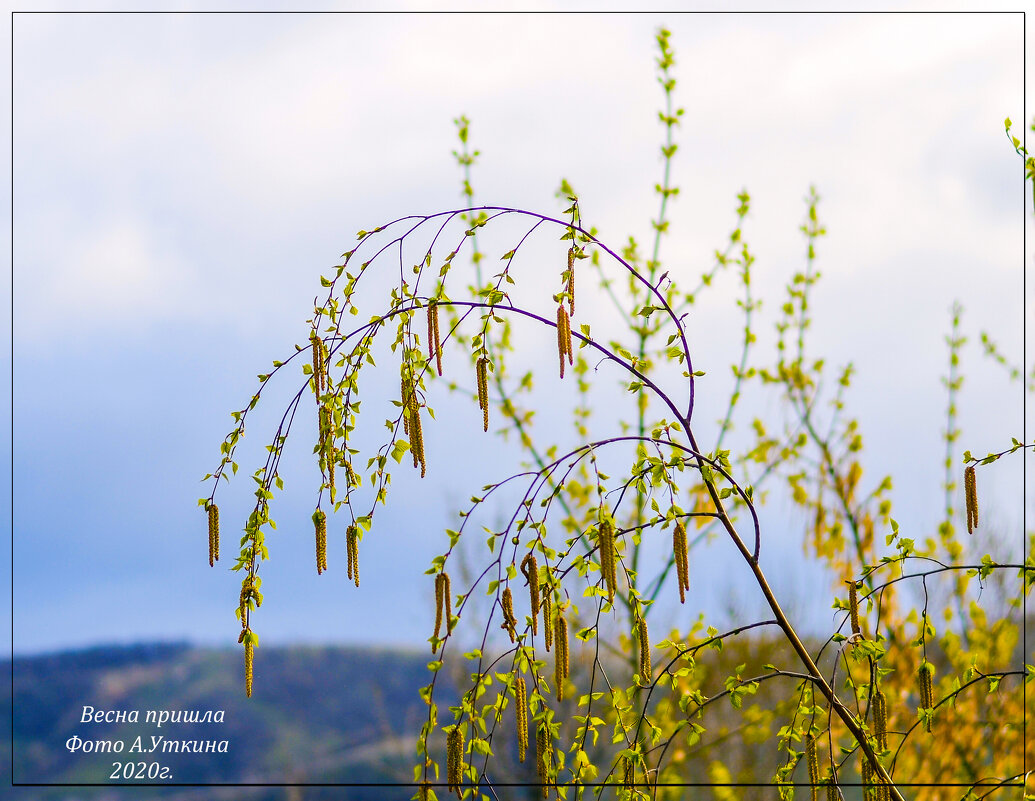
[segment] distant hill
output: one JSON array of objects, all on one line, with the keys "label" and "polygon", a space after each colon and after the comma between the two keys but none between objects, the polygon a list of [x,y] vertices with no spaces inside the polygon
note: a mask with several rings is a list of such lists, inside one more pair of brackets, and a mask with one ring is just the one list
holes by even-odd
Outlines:
[{"label": "distant hill", "polygon": [[[258,648],[256,654],[254,698],[244,698],[241,651],[194,648],[186,644],[144,644],[98,648],[14,659],[14,779],[20,783],[112,783],[113,763],[157,763],[171,772],[173,782],[213,784],[410,782],[415,758],[415,736],[428,712],[417,691],[429,681],[426,654],[396,650],[335,647]],[[12,793],[18,799],[107,799],[140,798],[281,800],[322,799],[406,799],[413,793],[405,788],[170,788],[159,790],[140,787],[129,792],[100,788],[19,788]],[[137,740],[149,747],[153,735],[189,744],[228,741],[225,753],[128,752]],[[11,699],[4,692],[0,712],[0,785],[11,780]],[[224,723],[146,723],[146,712],[224,711]],[[122,753],[70,753],[65,744],[71,738],[123,742]],[[82,722],[84,705],[99,710],[138,710],[139,722]],[[11,662],[0,663],[0,676],[10,676]],[[447,694],[439,703],[456,701]]]}]

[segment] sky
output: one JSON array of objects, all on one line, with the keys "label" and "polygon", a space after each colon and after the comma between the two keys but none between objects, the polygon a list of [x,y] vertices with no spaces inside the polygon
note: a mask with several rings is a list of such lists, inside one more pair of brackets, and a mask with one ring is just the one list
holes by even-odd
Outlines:
[{"label": "sky", "polygon": [[[478,202],[558,213],[555,190],[563,176],[579,190],[583,218],[608,242],[648,241],[661,169],[654,34],[662,24],[672,31],[678,104],[684,108],[672,178],[680,188],[661,256],[673,274],[693,283],[733,228],[737,193],[746,188],[754,200],[743,231],[754,253],[760,348],[767,348],[786,280],[803,266],[803,199],[814,184],[828,234],[819,244],[813,352],[858,370],[849,403],[865,431],[867,475],[894,474],[896,518],[921,540],[940,513],[946,335],[954,300],[963,304],[965,386],[960,401],[961,447],[984,453],[1022,435],[1023,393],[1001,368],[980,357],[979,333],[987,330],[1013,364],[1022,360],[1025,197],[1020,162],[1003,133],[1004,117],[1025,128],[1021,15],[668,14],[15,15],[13,38],[13,462],[14,648],[19,654],[143,638],[234,645],[239,577],[226,564],[249,508],[248,479],[298,378],[290,378],[248,427],[240,477],[221,503],[225,561],[208,568],[201,477],[218,465],[219,443],[255,388],[255,376],[302,344],[320,279],[355,242],[355,232],[399,217],[462,206],[454,118],[466,114],[480,156],[472,177]],[[362,547],[363,588],[345,582],[343,547],[332,546],[330,573],[314,575],[310,521],[316,485],[309,442],[295,442],[285,458],[286,491],[275,503],[271,561],[263,566],[265,602],[254,623],[264,643],[340,642],[419,646],[430,633],[432,585],[425,573],[461,503],[489,477],[502,478],[520,455],[482,432],[469,399],[439,391],[426,480],[400,473],[394,497]],[[740,327],[731,275],[690,316],[704,428],[718,416]],[[718,616],[750,594],[724,571],[729,556],[716,547],[695,560],[693,610]],[[987,516],[1018,543],[1023,509],[1019,459],[989,468]],[[765,555],[793,608],[801,576],[800,520],[775,513]],[[530,332],[518,347],[516,365],[534,365],[552,347],[548,334]],[[399,381],[391,367],[369,379],[371,398]],[[607,324],[605,299],[586,288],[586,309]],[[523,267],[533,288],[544,270],[530,259]]]}]

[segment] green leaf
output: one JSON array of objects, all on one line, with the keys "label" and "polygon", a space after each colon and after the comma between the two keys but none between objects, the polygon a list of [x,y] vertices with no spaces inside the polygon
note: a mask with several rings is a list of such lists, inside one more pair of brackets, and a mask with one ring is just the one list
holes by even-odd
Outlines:
[{"label": "green leaf", "polygon": [[395,459],[396,462],[401,462],[402,458],[410,449],[409,443],[404,440],[397,439],[393,445],[391,452],[391,456]]}]

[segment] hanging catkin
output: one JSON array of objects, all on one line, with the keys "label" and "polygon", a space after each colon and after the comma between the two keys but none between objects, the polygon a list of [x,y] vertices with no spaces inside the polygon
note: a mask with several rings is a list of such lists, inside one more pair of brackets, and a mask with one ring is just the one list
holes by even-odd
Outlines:
[{"label": "hanging catkin", "polygon": [[415,390],[410,393],[408,402],[403,415],[408,418],[408,424],[406,428],[409,438],[410,450],[414,468],[420,466],[420,441],[421,437],[419,411],[419,407],[416,398],[416,392]]},{"label": "hanging catkin", "polygon": [[965,468],[964,475],[964,484],[968,533],[972,533],[978,526],[978,504],[976,492],[976,472],[973,465],[969,465]]},{"label": "hanging catkin", "polygon": [[489,420],[488,382],[487,375],[488,358],[484,357],[480,357],[476,364],[476,376],[479,406],[483,414],[483,430],[487,432]]},{"label": "hanging catkin", "polygon": [[530,552],[524,558],[521,563],[520,568],[528,583],[529,589],[530,603],[532,623],[532,633],[534,637],[538,632],[539,589],[538,576],[538,567],[536,557]]},{"label": "hanging catkin", "polygon": [[246,697],[250,698],[252,696],[253,684],[253,674],[254,646],[250,639],[247,639],[247,632],[244,644],[245,660],[245,681]]},{"label": "hanging catkin", "polygon": [[569,248],[567,256],[567,263],[568,277],[567,290],[569,302],[569,315],[573,317],[575,313],[575,249],[574,246]]},{"label": "hanging catkin", "polygon": [[818,796],[819,776],[819,772],[818,751],[815,739],[810,733],[806,738],[806,754],[809,780],[811,787],[811,801],[817,801]]},{"label": "hanging catkin", "polygon": [[563,700],[563,690],[564,680],[569,675],[568,630],[567,622],[559,608],[556,619],[555,639],[556,643],[555,654],[555,680],[557,701]]},{"label": "hanging catkin", "polygon": [[685,604],[685,593],[689,590],[688,567],[688,552],[687,533],[685,527],[681,521],[677,521],[673,533],[673,552],[679,590],[680,602]]},{"label": "hanging catkin", "polygon": [[247,631],[247,623],[248,603],[250,596],[252,578],[250,576],[242,582],[242,588],[239,597],[239,616],[242,622],[242,626],[245,632]]},{"label": "hanging catkin", "polygon": [[569,364],[573,364],[573,353],[571,336],[570,321],[567,313],[564,308],[563,303],[558,305],[556,318],[557,320],[557,340],[560,368],[560,378],[563,379],[565,370],[565,360]]},{"label": "hanging catkin", "polygon": [[887,701],[885,693],[879,690],[874,697],[874,728],[879,751],[883,751],[888,748],[887,739]]},{"label": "hanging catkin", "polygon": [[553,627],[553,623],[551,617],[551,611],[552,587],[548,583],[546,592],[543,597],[543,612],[545,646],[548,653],[552,645]]},{"label": "hanging catkin", "polygon": [[326,471],[328,463],[330,460],[330,455],[333,450],[332,441],[332,413],[330,407],[322,403],[318,408],[318,442],[319,464],[321,472]]},{"label": "hanging catkin", "polygon": [[450,578],[448,573],[442,572],[443,582],[443,592],[444,614],[446,625],[446,629],[447,633],[451,633],[453,624],[451,602],[452,604]]},{"label": "hanging catkin", "polygon": [[442,572],[436,575],[435,591],[436,595],[436,617],[434,637],[438,638],[443,619],[446,624],[446,632],[450,634],[452,625],[451,614],[451,595],[450,580],[447,573]]},{"label": "hanging catkin", "polygon": [[526,754],[528,740],[527,699],[527,691],[524,676],[517,676],[515,684],[516,719],[519,755],[519,761],[524,762]]},{"label": "hanging catkin", "polygon": [[630,788],[634,786],[635,782],[635,763],[632,757],[628,756],[624,756],[622,759],[622,764],[623,776],[622,783],[625,787]]},{"label": "hanging catkin", "polygon": [[209,555],[209,564],[211,568],[219,558],[219,511],[217,505],[210,502],[207,507],[208,519]]},{"label": "hanging catkin", "polygon": [[652,670],[649,639],[647,624],[644,618],[640,617],[637,621],[637,626],[639,642],[639,675],[640,683],[644,685],[649,685],[652,681]]},{"label": "hanging catkin", "polygon": [[[433,637],[437,639],[441,628],[444,607],[442,581],[443,574],[440,573],[435,576],[435,599],[436,603],[435,622]],[[437,643],[433,643],[432,652],[434,653],[437,649]]]},{"label": "hanging catkin", "polygon": [[314,392],[318,398],[323,394],[325,387],[325,368],[323,347],[321,339],[314,330],[310,338],[312,347],[313,375],[312,381]]},{"label": "hanging catkin", "polygon": [[316,558],[318,575],[327,569],[326,554],[326,514],[318,508],[314,513],[312,517],[314,523],[316,544]]},{"label": "hanging catkin", "polygon": [[441,377],[443,372],[442,365],[442,353],[438,311],[438,303],[434,304],[434,340],[436,367],[437,374]]},{"label": "hanging catkin", "polygon": [[461,788],[463,769],[464,736],[460,725],[456,724],[447,737],[447,782],[449,791],[455,792],[459,798],[463,797]]},{"label": "hanging catkin", "polygon": [[409,435],[410,448],[414,467],[420,467],[422,479],[426,474],[426,467],[423,436],[420,415],[420,408],[415,388],[411,380],[409,385],[411,390],[404,408],[404,420],[408,418],[408,424],[403,428]]},{"label": "hanging catkin", "polygon": [[357,589],[360,585],[358,559],[358,538],[359,530],[357,525],[353,524],[348,527],[346,537],[348,567],[347,572],[348,578],[353,580]]},{"label": "hanging catkin", "polygon": [[609,602],[613,602],[614,596],[617,590],[617,574],[615,556],[616,550],[614,526],[608,517],[601,521],[599,528],[599,540],[601,567],[607,590]]},{"label": "hanging catkin", "polygon": [[[933,696],[933,665],[925,660],[921,664],[918,670],[918,678],[920,702],[920,706],[926,710],[930,710],[934,707]],[[929,716],[925,718],[925,730],[931,733],[931,719]]]},{"label": "hanging catkin", "polygon": [[872,801],[873,797],[873,768],[867,757],[863,755],[862,760],[861,773],[861,777],[863,788],[863,797],[864,801]]},{"label": "hanging catkin", "polygon": [[548,798],[548,788],[550,777],[550,770],[552,759],[552,745],[551,738],[545,723],[541,723],[537,730],[537,740],[536,744],[537,756],[537,773],[542,789],[543,798]]},{"label": "hanging catkin", "polygon": [[435,358],[437,374],[442,376],[442,365],[438,307],[437,302],[430,302],[427,308],[428,339],[429,359]]},{"label": "hanging catkin", "polygon": [[506,587],[502,595],[501,605],[505,622],[500,627],[506,630],[512,643],[516,641],[516,627],[518,622],[514,613],[512,593],[509,587]]},{"label": "hanging catkin", "polygon": [[851,629],[853,634],[860,634],[861,630],[859,612],[857,586],[855,581],[850,579],[846,581],[849,589],[849,603],[850,621]]}]

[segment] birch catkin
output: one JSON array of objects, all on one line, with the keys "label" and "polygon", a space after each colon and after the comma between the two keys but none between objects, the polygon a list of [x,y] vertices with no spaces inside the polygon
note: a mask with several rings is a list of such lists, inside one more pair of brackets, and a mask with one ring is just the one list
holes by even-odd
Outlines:
[{"label": "birch catkin", "polygon": [[484,357],[480,357],[476,364],[476,375],[479,406],[483,413],[483,430],[487,432],[489,420],[488,382],[487,375],[488,358]]},{"label": "birch catkin", "polygon": [[447,740],[447,782],[449,791],[455,792],[459,798],[463,797],[461,787],[462,782],[464,741],[463,732],[460,725],[456,724],[449,734]]},{"label": "birch catkin", "polygon": [[404,417],[409,416],[408,430],[410,446],[414,467],[420,467],[422,479],[426,474],[426,465],[419,404],[417,400],[417,395],[415,389],[410,394],[410,398]]},{"label": "birch catkin", "polygon": [[548,787],[550,775],[550,768],[552,760],[552,745],[550,736],[545,724],[541,723],[537,730],[537,740],[536,744],[537,756],[537,772],[542,788],[542,793],[544,798],[548,798]]},{"label": "birch catkin", "polygon": [[552,589],[550,585],[547,585],[547,590],[543,597],[543,609],[544,631],[545,646],[548,653],[552,644],[552,636],[553,632],[551,616],[551,607]]},{"label": "birch catkin", "polygon": [[244,633],[247,633],[247,614],[249,610],[248,603],[250,597],[251,581],[251,576],[242,582],[242,588],[239,597],[239,611],[243,629],[241,637],[243,641]]},{"label": "birch catkin", "polygon": [[567,263],[568,277],[567,290],[569,301],[569,315],[574,317],[575,311],[575,249],[574,246],[569,248],[567,256]]},{"label": "birch catkin", "polygon": [[312,517],[314,523],[316,544],[316,558],[318,575],[327,569],[326,554],[326,514],[318,508],[314,513]]},{"label": "birch catkin", "polygon": [[501,604],[504,618],[504,622],[500,627],[506,630],[512,643],[516,641],[516,627],[518,622],[514,613],[512,593],[509,587],[504,589]]},{"label": "birch catkin", "polygon": [[[446,632],[450,634],[452,625],[451,614],[451,592],[449,576],[444,571],[436,575],[435,589],[436,597],[436,617],[434,635],[437,639],[444,619],[446,624]],[[433,654],[435,649],[433,646]]]},{"label": "birch catkin", "polygon": [[[440,573],[435,576],[435,622],[433,634],[433,640],[437,639],[439,635],[441,627],[443,614],[443,604],[442,581],[441,583],[442,574]],[[437,649],[437,642],[432,642],[432,653],[435,653]]]},{"label": "birch catkin", "polygon": [[424,452],[424,446],[420,416],[420,406],[416,385],[411,374],[407,375],[409,369],[404,367],[401,383],[401,401],[403,409],[402,413],[404,434],[408,435],[411,455],[414,467],[420,467],[422,478],[426,473],[426,466]]},{"label": "birch catkin", "polygon": [[864,801],[872,801],[873,797],[872,787],[873,779],[873,768],[868,759],[863,754],[861,770],[861,777],[863,788],[863,797]]},{"label": "birch catkin", "polygon": [[637,626],[639,642],[639,677],[641,684],[648,685],[652,682],[652,670],[649,639],[647,624],[644,618],[640,617],[637,622]]},{"label": "birch catkin", "polygon": [[[449,576],[445,573],[439,573],[435,578],[435,632],[434,636],[438,637],[440,629],[442,628],[442,619],[445,615],[446,625],[446,631],[449,632],[449,617],[450,613],[449,608]],[[436,653],[434,645],[431,653]]]},{"label": "birch catkin", "polygon": [[210,502],[207,507],[208,519],[209,559],[210,568],[219,558],[219,511],[217,505]]},{"label": "birch catkin", "polygon": [[559,625],[557,633],[558,635],[558,649],[562,654],[563,674],[566,679],[569,675],[569,649],[568,626],[567,622],[563,615],[559,611],[558,616]]},{"label": "birch catkin", "polygon": [[325,388],[325,365],[322,341],[315,331],[313,331],[310,338],[312,347],[313,375],[313,385],[314,393],[319,397],[323,392]]},{"label": "birch catkin", "polygon": [[564,376],[566,352],[564,341],[564,331],[563,318],[564,312],[563,305],[559,305],[556,317],[556,335],[557,347],[559,358],[559,375],[562,380]]},{"label": "birch catkin", "polygon": [[522,561],[520,567],[522,574],[526,577],[529,588],[530,603],[532,623],[532,633],[534,637],[538,632],[539,589],[538,576],[538,567],[536,557],[530,552]]},{"label": "birch catkin", "polygon": [[318,441],[319,463],[321,472],[325,471],[330,460],[329,457],[333,449],[332,444],[332,413],[330,407],[322,403],[318,408]]},{"label": "birch catkin", "polygon": [[[918,678],[920,701],[920,706],[924,709],[928,710],[932,709],[934,705],[933,698],[933,665],[925,660],[921,664],[918,670]],[[924,725],[927,732],[931,732],[931,717],[926,717]]]},{"label": "birch catkin", "polygon": [[676,521],[673,537],[673,551],[679,589],[680,602],[685,604],[685,593],[689,590],[688,567],[688,552],[687,533],[685,527],[681,521]]},{"label": "birch catkin", "polygon": [[438,308],[437,302],[430,302],[427,308],[428,336],[429,360],[434,357],[436,364],[437,375],[442,376],[442,363]]},{"label": "birch catkin", "polygon": [[[440,573],[435,576],[435,588],[436,606],[435,623],[433,637],[438,638],[442,622],[444,605],[443,580],[444,574]],[[433,645],[433,654],[438,646],[433,644]]]},{"label": "birch catkin", "polygon": [[416,392],[410,394],[410,401],[404,412],[404,416],[408,417],[408,421],[407,431],[409,438],[410,450],[414,468],[420,466],[420,444],[421,436],[420,427],[419,408],[416,402]]},{"label": "birch catkin", "polygon": [[887,741],[887,701],[886,696],[883,691],[878,690],[874,697],[874,724],[875,734],[879,751],[887,750],[888,746]]},{"label": "birch catkin", "polygon": [[973,465],[969,465],[965,468],[964,475],[964,481],[967,521],[968,533],[972,533],[978,526],[978,504],[976,492],[976,472]]},{"label": "birch catkin", "polygon": [[555,637],[556,641],[555,658],[555,678],[557,701],[563,700],[563,688],[564,680],[569,675],[568,630],[567,622],[560,610],[557,611]]},{"label": "birch catkin", "polygon": [[358,561],[358,537],[359,531],[357,526],[354,524],[348,527],[346,537],[348,568],[347,574],[349,579],[353,579],[357,589],[360,585]]},{"label": "birch catkin", "polygon": [[806,738],[806,755],[809,779],[811,787],[811,797],[812,801],[817,801],[819,781],[820,781],[819,772],[818,751],[815,739],[810,733]]},{"label": "birch catkin", "polygon": [[434,307],[434,336],[436,369],[437,375],[441,377],[443,372],[442,363],[442,356],[441,339],[438,312],[438,304],[436,303]]},{"label": "birch catkin", "polygon": [[252,696],[253,684],[253,674],[254,646],[250,639],[247,639],[247,631],[244,644],[245,660],[245,681],[246,697],[250,698]]},{"label": "birch catkin", "polygon": [[599,525],[598,532],[599,557],[608,595],[608,601],[613,602],[617,586],[617,577],[615,559],[615,540],[613,524],[610,520],[605,518]]},{"label": "birch catkin", "polygon": [[447,573],[443,572],[443,596],[444,614],[446,625],[446,629],[447,633],[451,633],[453,623],[452,619],[451,598],[451,589],[450,578]]},{"label": "birch catkin", "polygon": [[861,630],[859,612],[857,586],[855,581],[850,579],[846,581],[849,589],[849,608],[851,629],[853,634],[860,634]]},{"label": "birch catkin", "polygon": [[524,676],[517,676],[515,683],[516,716],[519,756],[519,761],[524,762],[526,754],[528,741],[527,698],[527,690]]},{"label": "birch catkin", "polygon": [[567,313],[564,308],[563,303],[558,305],[556,318],[557,322],[557,339],[560,367],[560,378],[564,378],[565,364],[566,359],[569,365],[573,363],[573,353],[571,336],[570,321]]}]

